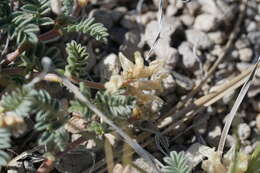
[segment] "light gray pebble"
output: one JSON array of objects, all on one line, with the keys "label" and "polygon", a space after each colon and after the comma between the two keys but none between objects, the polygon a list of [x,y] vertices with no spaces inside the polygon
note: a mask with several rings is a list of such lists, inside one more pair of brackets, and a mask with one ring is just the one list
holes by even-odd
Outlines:
[{"label": "light gray pebble", "polygon": [[238,135],[240,139],[240,140],[244,141],[244,140],[248,139],[251,133],[251,129],[248,124],[244,123],[240,124],[238,126]]},{"label": "light gray pebble", "polygon": [[202,14],[196,17],[194,24],[194,28],[202,31],[208,32],[213,30],[216,29],[216,23],[217,19],[214,15],[203,13],[205,14]]},{"label": "light gray pebble", "polygon": [[249,48],[244,48],[239,50],[239,54],[240,60],[246,62],[250,62],[252,60],[253,56],[253,51]]},{"label": "light gray pebble", "polygon": [[199,30],[191,29],[185,31],[186,35],[188,41],[200,49],[208,49],[212,47],[213,45],[213,43],[209,38],[207,34]]}]

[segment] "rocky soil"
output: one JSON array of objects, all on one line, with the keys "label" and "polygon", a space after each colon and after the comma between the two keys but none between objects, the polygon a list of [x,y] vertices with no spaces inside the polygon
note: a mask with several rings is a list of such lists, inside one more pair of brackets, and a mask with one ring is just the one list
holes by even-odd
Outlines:
[{"label": "rocky soil", "polygon": [[[165,63],[165,69],[170,75],[163,80],[164,91],[160,95],[165,104],[156,117],[151,118],[150,122],[155,122],[175,108],[169,115],[177,115],[178,111],[182,109],[177,106],[207,75],[208,79],[197,93],[192,96],[188,102],[192,103],[202,97],[206,96],[220,85],[229,82],[254,64],[260,55],[260,0],[185,0],[165,0],[162,9],[162,16],[160,16],[160,0],[91,0],[84,10],[82,15],[94,17],[96,21],[104,24],[108,29],[110,36],[106,45],[85,39],[81,34],[78,38],[82,44],[86,43],[89,53],[88,70],[91,80],[104,83],[108,81],[112,74],[119,73],[121,69],[118,57],[120,51],[133,62],[134,52],[139,51],[146,60],[146,64],[155,59],[162,59]],[[169,145],[167,151],[189,151],[194,144],[198,143],[212,147],[217,147],[226,118],[231,109],[238,94],[239,90],[233,89],[218,100],[207,105],[200,109],[196,115],[187,120],[181,121],[185,114],[178,114],[178,118],[171,123],[182,122],[173,129],[163,135],[168,138]],[[260,70],[256,76],[233,122],[233,128],[228,135],[226,149],[235,144],[236,137],[233,132],[236,128],[238,138],[241,142],[242,150],[246,153],[252,153],[256,145],[260,145]],[[56,167],[56,172],[81,173],[74,170],[82,170],[86,165],[91,168],[93,152],[79,149],[67,154]],[[154,142],[146,149],[161,161],[164,155]],[[93,172],[105,172],[106,167],[99,156],[99,150],[96,154],[96,161]],[[135,163],[148,172],[152,172],[151,168],[141,158],[136,158]],[[195,165],[199,163],[201,158],[192,157]],[[215,69],[211,74],[211,67],[220,60]],[[192,172],[201,172],[199,164]],[[88,148],[93,148],[94,142],[89,141]],[[117,169],[122,171],[119,164]],[[156,111],[158,106],[154,105]]]},{"label": "rocky soil", "polygon": [[[160,30],[160,23],[158,23],[158,16],[159,0],[148,0],[143,2],[141,10],[135,9],[138,5],[138,1],[134,0],[96,0],[86,9],[86,13],[96,18],[96,20],[104,24],[109,30],[110,36],[109,43],[105,46],[96,45],[93,49],[94,53],[100,58],[94,62],[90,71],[96,76],[100,76],[102,82],[107,81],[111,75],[119,71],[118,53],[121,52],[132,61],[134,51],[140,51],[144,57],[148,57],[150,48],[154,46],[154,42],[159,31],[160,31],[160,37],[153,50],[150,59],[163,59],[166,63],[166,69],[172,74],[164,82],[165,91],[161,95],[166,104],[165,109],[166,111],[173,107],[185,96],[190,92],[192,88],[200,82],[207,73],[211,66],[216,62],[219,57],[223,57],[217,68],[204,85],[199,93],[193,97],[194,99],[207,94],[213,87],[230,80],[249,67],[258,58],[260,50],[260,0],[239,1],[231,0],[192,0],[187,3],[180,0],[171,0],[165,1],[163,9],[163,20]],[[187,150],[192,144],[197,142],[205,144],[212,147],[217,147],[226,116],[229,112],[237,96],[238,90],[225,96],[217,102],[207,107],[202,111],[190,122],[185,127],[190,129],[176,137],[170,135],[170,150]],[[237,126],[238,136],[241,141],[243,150],[247,153],[251,153],[254,148],[259,141],[260,127],[260,104],[259,100],[260,86],[260,73],[258,73],[238,113],[234,122],[234,127]],[[230,135],[228,138],[228,146],[234,145],[234,136]],[[245,15],[241,23],[237,24],[242,15]],[[161,153],[156,148],[151,152],[156,152],[160,155]],[[247,2],[247,9],[240,11]]]}]

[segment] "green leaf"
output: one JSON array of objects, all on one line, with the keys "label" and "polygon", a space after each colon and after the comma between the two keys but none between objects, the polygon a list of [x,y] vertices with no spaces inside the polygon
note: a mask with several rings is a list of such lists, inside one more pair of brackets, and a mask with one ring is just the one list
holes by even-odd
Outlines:
[{"label": "green leaf", "polygon": [[44,145],[48,144],[48,142],[52,141],[54,138],[55,140],[55,138],[54,134],[47,131],[44,131],[38,140],[38,144],[40,145]]},{"label": "green leaf", "polygon": [[252,155],[251,156],[246,173],[260,173],[260,145],[258,145],[255,149]]},{"label": "green leaf", "polygon": [[125,119],[130,117],[133,109],[135,105],[135,98],[131,96],[126,96],[121,94],[120,92],[112,94],[104,92],[100,92],[100,90],[96,95],[96,100],[95,98],[96,103],[100,109],[107,113],[112,117],[116,117]]},{"label": "green leaf", "polygon": [[186,162],[186,158],[185,157],[184,152],[177,153],[176,151],[172,151],[171,153],[170,151],[170,156],[168,157],[164,157],[163,159],[167,165],[163,166],[162,171],[162,172],[169,173],[190,173],[191,171],[191,169],[187,166]]},{"label": "green leaf", "polygon": [[86,69],[87,65],[88,56],[89,56],[85,47],[84,48],[81,44],[77,44],[75,40],[72,41],[66,45],[66,51],[68,55],[67,59],[68,65],[66,65],[65,70],[65,75],[69,77],[73,76],[74,77],[80,78],[84,77],[87,73]]},{"label": "green leaf", "polygon": [[36,6],[32,4],[27,4],[23,6],[22,5],[21,9],[26,12],[34,14],[37,14],[38,13],[38,9],[37,6]]},{"label": "green leaf", "polygon": [[5,152],[1,150],[1,149],[5,149],[10,147],[11,146],[10,143],[10,137],[11,135],[9,129],[4,128],[0,128],[0,163],[0,167],[7,164],[10,159],[10,156]]},{"label": "green leaf", "polygon": [[68,16],[72,14],[73,10],[74,0],[64,0],[62,1],[63,5],[63,10],[64,14]]},{"label": "green leaf", "polygon": [[[72,113],[73,112],[78,113],[82,115],[87,119],[90,119],[92,117],[93,113],[86,105],[78,100],[73,100],[71,101],[70,102],[70,106],[68,110],[68,112]],[[85,96],[90,99],[91,98],[91,94],[89,88],[85,87],[85,84],[82,82],[80,82],[80,90],[84,95]]]},{"label": "green leaf", "polygon": [[9,94],[7,94],[7,93],[2,96],[2,99],[0,103],[3,108],[5,112],[13,111],[14,112],[18,115],[23,116],[28,116],[31,110],[32,102],[32,98],[35,93],[35,90],[26,88],[20,88],[13,91]]},{"label": "green leaf", "polygon": [[56,130],[55,133],[55,137],[54,141],[55,143],[61,151],[64,151],[69,142],[69,140],[70,138],[68,133],[65,128],[61,127],[61,128]]},{"label": "green leaf", "polygon": [[88,18],[80,21],[79,23],[69,25],[64,29],[67,30],[69,32],[81,32],[87,34],[88,34],[93,37],[97,40],[99,40],[106,43],[107,42],[107,38],[109,35],[106,28],[105,28],[103,24],[99,23],[94,23],[94,18]]},{"label": "green leaf", "polygon": [[38,21],[41,26],[52,25],[54,24],[54,22],[51,18],[47,17],[43,17],[38,20]]},{"label": "green leaf", "polygon": [[0,150],[0,167],[6,165],[11,158],[10,157],[6,152]]}]

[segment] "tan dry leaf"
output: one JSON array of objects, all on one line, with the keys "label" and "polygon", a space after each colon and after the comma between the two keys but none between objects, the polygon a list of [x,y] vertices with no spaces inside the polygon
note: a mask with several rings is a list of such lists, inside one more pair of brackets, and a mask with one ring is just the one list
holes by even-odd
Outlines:
[{"label": "tan dry leaf", "polygon": [[131,85],[141,90],[157,90],[161,92],[163,91],[163,89],[162,85],[161,80],[155,80],[151,81],[149,80],[146,80],[142,81],[137,81],[132,83]]},{"label": "tan dry leaf", "polygon": [[[245,173],[247,169],[248,166],[249,156],[241,152],[239,152],[237,157],[238,157],[237,164],[237,168],[235,173]],[[233,160],[235,153],[235,146],[233,147],[224,155],[223,162],[226,167],[226,168],[231,169],[232,167],[232,163],[234,162],[234,158]]]},{"label": "tan dry leaf", "polygon": [[86,130],[87,126],[87,121],[82,117],[78,116],[75,116],[71,117],[65,125],[65,129],[69,132],[73,134],[79,133]]},{"label": "tan dry leaf", "polygon": [[245,173],[247,171],[249,159],[249,156],[243,153],[239,152],[238,155],[238,161],[236,173]]},{"label": "tan dry leaf", "polygon": [[113,169],[113,173],[131,173],[131,167],[128,165],[124,167],[120,164],[116,164]]},{"label": "tan dry leaf", "polygon": [[159,70],[163,65],[162,61],[160,61],[156,60],[150,63],[149,66],[145,66],[144,63],[144,61],[140,53],[141,52],[135,52],[135,64],[133,63],[121,53],[119,53],[119,59],[123,70],[122,75],[125,81],[137,79],[150,77]]},{"label": "tan dry leaf", "polygon": [[227,171],[227,169],[225,167],[221,162],[221,158],[219,153],[214,150],[216,149],[212,148],[205,146],[204,146],[200,148],[199,151],[201,154],[208,158],[208,160],[203,161],[202,164],[202,169],[206,171],[208,173],[226,173]]},{"label": "tan dry leaf", "polygon": [[[123,86],[127,87],[127,85],[131,85],[142,90],[152,90],[157,89],[162,90],[161,84],[162,78],[163,80],[166,76],[164,74],[160,74],[157,78],[158,79],[152,80],[153,79],[148,80],[148,79],[144,80],[144,78],[149,78],[161,69],[162,69],[163,63],[160,61],[156,60],[152,62],[151,62],[149,66],[144,66],[144,61],[139,52],[135,52],[135,64],[128,59],[121,53],[119,53],[119,59],[123,70],[121,74],[119,75],[112,75],[109,82],[105,83],[105,87],[107,91],[112,93],[116,91],[122,87]],[[150,85],[149,87],[147,86]]]},{"label": "tan dry leaf", "polygon": [[[208,146],[204,146],[199,149],[199,152],[208,158],[208,160],[203,161],[202,165],[202,169],[203,169],[208,173],[225,173],[230,171],[231,168],[232,170],[232,165],[234,162],[235,147],[233,147],[224,155],[223,160],[223,165],[221,162],[221,157],[219,153],[213,148],[207,147]],[[237,168],[235,173],[245,173],[247,169],[248,165],[249,156],[241,152],[239,152],[238,155]]]},{"label": "tan dry leaf", "polygon": [[106,83],[105,84],[105,88],[106,88],[108,92],[113,93],[115,92],[122,87],[124,81],[123,80],[122,76],[118,75],[113,75],[112,77],[111,75],[110,81]]}]

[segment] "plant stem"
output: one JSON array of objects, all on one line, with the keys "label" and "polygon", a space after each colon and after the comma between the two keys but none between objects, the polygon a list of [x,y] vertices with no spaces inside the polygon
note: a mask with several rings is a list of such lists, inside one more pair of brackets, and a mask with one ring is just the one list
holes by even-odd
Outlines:
[{"label": "plant stem", "polygon": [[[96,82],[85,80],[81,80],[74,77],[70,77],[72,78],[68,78],[74,83],[78,83],[83,82],[87,87],[97,89],[105,89],[104,85],[105,84]],[[23,68],[6,68],[2,70],[1,75],[8,75],[23,74],[25,73],[25,69]],[[44,78],[43,80],[51,82],[61,83],[62,80],[61,79],[59,76],[53,73],[48,73]],[[39,72],[34,72],[32,76],[36,76],[39,75]]]},{"label": "plant stem", "polygon": [[18,48],[13,52],[9,53],[6,57],[6,58],[2,63],[2,65],[7,65],[16,60],[19,55],[20,55],[26,50],[32,46],[32,44],[28,42],[24,42],[24,44],[23,42],[19,48]]}]

